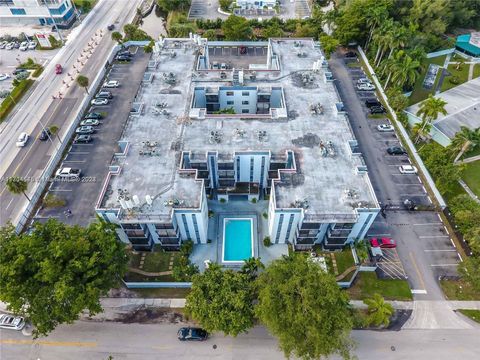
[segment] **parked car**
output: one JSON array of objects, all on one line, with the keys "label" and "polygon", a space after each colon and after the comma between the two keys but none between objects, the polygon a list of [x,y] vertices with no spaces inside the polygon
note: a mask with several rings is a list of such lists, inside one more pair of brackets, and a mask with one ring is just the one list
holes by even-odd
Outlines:
[{"label": "parked car", "polygon": [[4,329],[19,330],[17,331],[22,330],[25,326],[25,320],[23,317],[11,315],[9,314],[0,314],[0,328]]},{"label": "parked car", "polygon": [[121,56],[117,56],[116,59],[117,61],[121,61],[130,62],[131,60],[131,56],[123,55],[119,55]]},{"label": "parked car", "polygon": [[37,42],[33,41],[29,41],[28,44],[28,49],[30,50],[34,50],[36,48],[37,44]]},{"label": "parked car", "polygon": [[62,74],[63,70],[63,69],[61,64],[56,64],[55,67],[55,74]]},{"label": "parked car", "polygon": [[19,49],[19,50],[23,51],[27,51],[28,49],[28,43],[29,42],[25,41],[21,43]]},{"label": "parked car", "polygon": [[0,49],[4,49],[5,47],[8,43],[8,41],[3,41],[1,42],[0,43]]},{"label": "parked car", "polygon": [[28,133],[22,132],[19,136],[17,140],[16,145],[18,147],[24,147],[28,141],[29,137]]},{"label": "parked car", "polygon": [[0,81],[3,81],[8,79],[9,78],[11,77],[7,74],[5,73],[1,74],[0,75]]},{"label": "parked car", "polygon": [[97,93],[95,97],[98,99],[112,99],[113,97],[112,93],[109,91],[99,91],[101,92]]},{"label": "parked car", "polygon": [[12,46],[16,49],[19,49],[20,45],[20,43],[18,42],[14,42],[14,46]]},{"label": "parked car", "polygon": [[380,102],[376,99],[368,99],[366,100],[365,101],[365,105],[369,108],[375,106],[382,106],[381,102]]},{"label": "parked car", "polygon": [[94,119],[99,120],[103,118],[102,114],[97,112],[91,112],[87,114],[84,118],[85,119]]},{"label": "parked car", "polygon": [[382,114],[386,113],[386,111],[384,107],[382,106],[374,106],[369,109],[370,110],[370,114]]},{"label": "parked car", "polygon": [[391,155],[403,155],[407,154],[406,150],[402,147],[398,146],[393,146],[395,147],[391,147],[387,148],[387,153]]},{"label": "parked car", "polygon": [[120,84],[119,81],[115,80],[112,80],[105,82],[103,85],[104,88],[115,88],[119,87]]},{"label": "parked car", "polygon": [[399,170],[401,174],[417,174],[417,168],[415,166],[409,165],[403,165],[399,167]]},{"label": "parked car", "polygon": [[394,127],[392,125],[388,124],[381,124],[377,126],[377,130],[381,132],[389,132],[394,131]]},{"label": "parked car", "polygon": [[81,126],[77,128],[75,132],[78,134],[91,134],[95,132],[95,129],[91,126]]},{"label": "parked car", "polygon": [[96,98],[91,101],[91,105],[97,106],[106,105],[109,103],[109,100],[105,98]]},{"label": "parked car", "polygon": [[10,50],[14,48],[15,43],[13,42],[9,42],[11,43],[8,43],[5,47],[6,50]]},{"label": "parked car", "polygon": [[371,80],[367,78],[360,78],[357,80],[357,84],[372,84]]},{"label": "parked car", "polygon": [[66,180],[76,180],[80,178],[81,173],[81,169],[69,168],[70,167],[65,167],[57,170],[55,175],[57,179]]},{"label": "parked car", "polygon": [[98,126],[100,124],[98,120],[94,119],[87,119],[80,122],[81,127],[82,126]]},{"label": "parked car", "polygon": [[109,31],[113,31],[115,27],[115,25],[113,24],[111,24],[107,26],[107,28]]},{"label": "parked car", "polygon": [[375,247],[386,248],[394,248],[396,247],[396,243],[394,239],[388,237],[384,237],[379,239],[378,238],[374,238],[370,239],[370,243],[372,247],[377,248]]},{"label": "parked car", "polygon": [[11,73],[15,76],[25,72],[27,72],[27,70],[22,68],[18,68],[16,69]]},{"label": "parked car", "polygon": [[203,341],[207,340],[208,336],[208,333],[204,329],[191,327],[184,327],[180,329],[179,330],[177,334],[180,341]]},{"label": "parked car", "polygon": [[344,56],[347,58],[356,58],[357,56],[357,54],[356,53],[352,51],[348,51]]},{"label": "parked car", "polygon": [[375,90],[375,86],[371,84],[367,83],[363,83],[365,84],[359,84],[357,85],[357,89],[360,91],[371,91]]},{"label": "parked car", "polygon": [[125,50],[121,50],[115,55],[120,56],[126,56],[133,57],[133,54],[127,49],[123,49]]},{"label": "parked car", "polygon": [[92,141],[92,139],[91,135],[76,135],[76,137],[74,139],[74,143],[88,143]]},{"label": "parked car", "polygon": [[51,131],[48,129],[43,129],[38,139],[41,141],[45,141],[49,139],[51,135]]}]

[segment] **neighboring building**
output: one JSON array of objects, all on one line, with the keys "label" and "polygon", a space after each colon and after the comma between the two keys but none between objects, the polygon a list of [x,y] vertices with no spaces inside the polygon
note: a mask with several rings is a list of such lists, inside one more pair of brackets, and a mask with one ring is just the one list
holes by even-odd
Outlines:
[{"label": "neighboring building", "polygon": [[[480,77],[472,80],[437,95],[435,96],[442,99],[448,104],[445,107],[447,115],[440,114],[437,120],[433,122],[430,134],[433,140],[444,146],[448,146],[455,135],[462,126],[472,129],[480,128]],[[421,122],[421,118],[416,115],[421,103],[418,103],[407,108],[405,111],[409,119],[411,127],[416,123]]]},{"label": "neighboring building", "polygon": [[278,0],[236,0],[236,6],[241,8],[242,9],[274,9],[277,4]]},{"label": "neighboring building", "polygon": [[470,34],[466,34],[458,36],[456,42],[455,46],[457,50],[462,52],[469,56],[476,57],[480,57],[480,32],[473,32]]},{"label": "neighboring building", "polygon": [[364,163],[318,42],[311,40],[280,39],[261,42],[208,42],[195,36],[191,39],[163,39],[157,43],[124,133],[96,207],[96,212],[107,220],[120,225],[118,232],[121,239],[138,250],[155,248],[174,249],[189,238],[197,244],[207,244],[212,237],[221,238],[216,225],[209,228],[209,203],[218,207],[224,206],[230,216],[240,216],[242,203],[266,200],[264,218],[268,217],[268,225],[262,227],[262,233],[269,235],[273,244],[293,244],[296,249],[309,249],[315,244],[321,244],[330,249],[342,248],[345,244],[364,238],[380,209]]},{"label": "neighboring building", "polygon": [[58,25],[66,27],[66,26],[71,25],[75,17],[75,9],[73,4],[73,0],[0,0],[0,24],[3,25],[28,24],[52,25],[53,23],[52,17]]}]

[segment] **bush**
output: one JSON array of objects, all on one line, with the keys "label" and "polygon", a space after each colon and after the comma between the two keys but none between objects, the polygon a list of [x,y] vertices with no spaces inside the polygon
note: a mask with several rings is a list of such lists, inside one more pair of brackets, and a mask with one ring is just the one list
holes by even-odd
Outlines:
[{"label": "bush", "polygon": [[10,94],[10,91],[8,90],[4,90],[0,91],[0,98],[3,99],[7,98]]},{"label": "bush", "polygon": [[15,105],[28,90],[32,85],[35,81],[28,79],[19,82],[12,91],[9,97],[4,99],[0,106],[0,121],[3,121],[8,115]]},{"label": "bush", "polygon": [[256,202],[257,204],[257,198],[252,198],[251,202],[255,204]]},{"label": "bush", "polygon": [[66,203],[65,199],[59,197],[53,194],[47,194],[44,199],[43,202],[43,206],[47,208],[60,207],[65,205]]},{"label": "bush", "polygon": [[267,247],[271,246],[271,240],[269,236],[265,236],[267,237],[264,237],[263,242],[264,246]]},{"label": "bush", "polygon": [[187,240],[182,243],[180,247],[180,253],[184,256],[189,257],[193,250],[193,241],[191,240]]},{"label": "bush", "polygon": [[15,79],[19,81],[27,79],[30,75],[28,72],[22,72],[22,73],[17,74]]},{"label": "bush", "polygon": [[40,76],[43,72],[44,68],[43,66],[39,66],[32,74],[32,77],[36,78]]},{"label": "bush", "polygon": [[226,199],[225,198],[221,198],[219,201],[221,202],[219,203],[225,203],[226,201]]},{"label": "bush", "polygon": [[460,79],[456,76],[453,76],[449,78],[449,82],[452,84],[458,84],[460,83]]},{"label": "bush", "polygon": [[261,215],[266,219],[268,219],[268,214],[269,213],[265,212]]}]

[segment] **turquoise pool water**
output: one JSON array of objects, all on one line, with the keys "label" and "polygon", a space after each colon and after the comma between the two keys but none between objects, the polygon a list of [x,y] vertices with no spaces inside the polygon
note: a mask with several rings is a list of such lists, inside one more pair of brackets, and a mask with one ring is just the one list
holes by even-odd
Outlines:
[{"label": "turquoise pool water", "polygon": [[239,262],[247,259],[253,256],[252,233],[252,219],[231,219],[225,218],[224,221],[223,257],[223,262]]}]

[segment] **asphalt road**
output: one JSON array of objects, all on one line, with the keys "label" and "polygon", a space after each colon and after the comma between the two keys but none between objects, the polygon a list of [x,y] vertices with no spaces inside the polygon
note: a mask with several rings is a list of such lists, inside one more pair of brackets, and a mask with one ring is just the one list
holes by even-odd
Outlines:
[{"label": "asphalt road", "polygon": [[354,78],[359,70],[347,67],[343,57],[336,52],[329,62],[335,78],[340,95],[348,113],[351,125],[368,168],[371,181],[379,202],[392,205],[391,210],[387,210],[385,217],[379,215],[369,231],[367,235],[379,237],[392,237],[398,242],[397,250],[416,300],[440,300],[445,298],[438,284],[438,276],[451,276],[456,275],[456,268],[459,262],[459,258],[448,233],[438,214],[434,211],[420,211],[410,212],[402,209],[392,210],[400,206],[406,198],[414,199],[417,204],[427,205],[432,204],[418,175],[403,175],[399,173],[398,166],[411,163],[407,156],[392,156],[385,153],[388,146],[400,145],[398,138],[394,133],[381,133],[376,130],[377,125],[389,121],[368,118],[366,107],[360,102],[365,100],[363,94],[358,94],[354,87]]},{"label": "asphalt road", "polygon": [[[110,355],[115,359],[227,359],[257,360],[285,359],[278,348],[277,341],[269,335],[263,327],[256,327],[247,334],[243,334],[235,338],[215,334],[205,342],[187,343],[176,340],[176,333],[181,325],[168,323],[154,324],[123,324],[112,322],[99,323],[79,321],[69,326],[61,326],[49,336],[34,341],[18,332],[7,330],[0,330],[0,356],[2,360],[26,359],[37,360],[93,360],[108,359]],[[400,359],[426,359],[447,360],[458,359],[471,360],[478,359],[478,340],[480,336],[479,326],[473,330],[402,330],[397,332],[385,331],[353,331],[352,336],[357,345],[354,352],[359,359],[379,360]]]},{"label": "asphalt road", "polygon": [[[41,131],[40,117],[44,126],[56,125],[60,128],[59,135],[62,139],[72,121],[76,110],[85,96],[84,90],[73,84],[61,100],[51,98],[63,87],[64,76],[59,76],[54,73],[54,67],[55,63],[61,63],[66,73],[73,70],[73,66],[84,50],[94,34],[101,29],[105,33],[89,59],[85,63],[81,73],[93,80],[104,63],[114,44],[105,28],[110,24],[114,22],[119,29],[134,16],[136,7],[141,0],[129,1],[100,0],[91,12],[83,21],[70,35],[70,39],[46,68],[39,82],[30,94],[24,104],[15,109],[13,115],[6,121],[0,125],[0,156],[2,160],[0,164],[0,186],[0,226],[5,224],[8,220],[17,221],[27,204],[25,197],[9,194],[5,187],[5,179],[11,176],[21,176],[30,181],[28,193],[32,193],[35,187],[35,176],[39,174],[50,157],[58,146],[57,140],[43,143],[36,140]],[[27,132],[31,137],[26,147],[18,149],[15,145],[16,139],[21,132]]]}]

